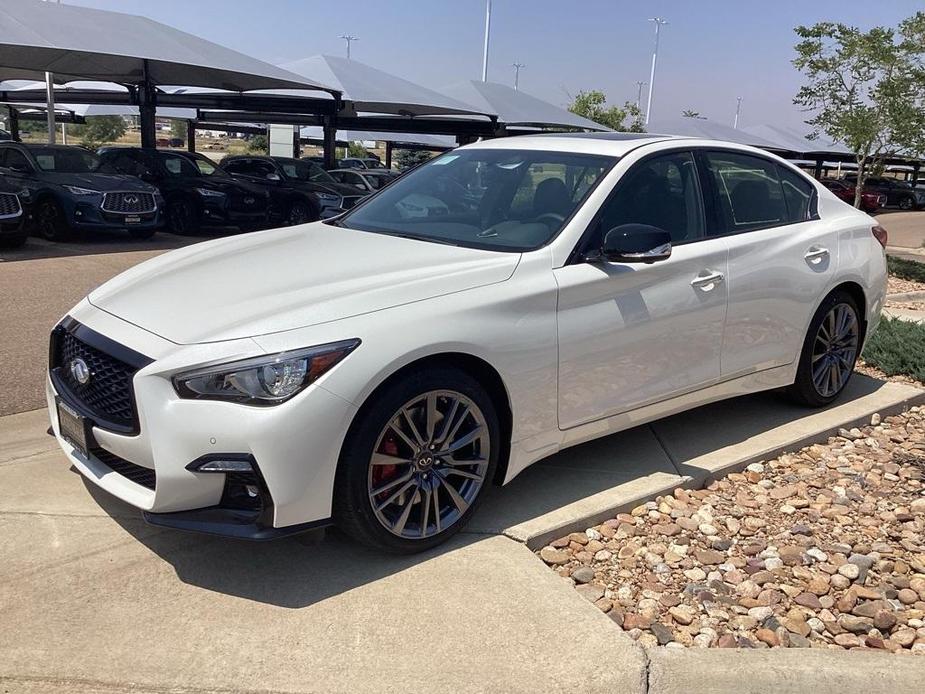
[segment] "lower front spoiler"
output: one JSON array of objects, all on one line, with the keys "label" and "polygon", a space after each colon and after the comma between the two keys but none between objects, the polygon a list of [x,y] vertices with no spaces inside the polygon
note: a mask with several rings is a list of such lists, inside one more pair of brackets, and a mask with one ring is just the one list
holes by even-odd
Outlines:
[{"label": "lower front spoiler", "polygon": [[325,519],[283,527],[273,527],[260,523],[260,512],[224,508],[216,506],[195,510],[165,513],[143,512],[144,518],[150,525],[232,538],[260,541],[271,540],[326,527],[334,522],[330,519]]}]

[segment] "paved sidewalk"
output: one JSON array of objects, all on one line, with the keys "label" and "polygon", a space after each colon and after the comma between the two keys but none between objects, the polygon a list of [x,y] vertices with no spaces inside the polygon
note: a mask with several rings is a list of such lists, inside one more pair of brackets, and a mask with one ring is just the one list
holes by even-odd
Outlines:
[{"label": "paved sidewalk", "polygon": [[[138,512],[102,492],[69,468],[46,430],[46,413],[41,410],[0,418],[0,615],[0,692],[102,694],[141,692],[153,694],[351,692],[568,692],[728,691],[734,674],[724,653],[703,654],[703,660],[645,651],[535,557],[527,546],[565,527],[587,527],[590,521],[681,483],[692,485],[780,449],[819,439],[830,431],[922,399],[924,390],[858,376],[840,404],[823,412],[794,408],[774,393],[739,398],[577,447],[535,465],[505,489],[494,491],[466,533],[442,548],[414,557],[387,557],[359,548],[332,531],[326,538],[293,537],[266,544],[179,533],[145,525]],[[739,691],[829,692],[822,677],[841,672],[840,684],[877,692],[882,684],[911,682],[909,667],[921,667],[918,657],[902,663],[802,653],[797,667],[797,655],[774,651],[783,657],[742,666]]]}]

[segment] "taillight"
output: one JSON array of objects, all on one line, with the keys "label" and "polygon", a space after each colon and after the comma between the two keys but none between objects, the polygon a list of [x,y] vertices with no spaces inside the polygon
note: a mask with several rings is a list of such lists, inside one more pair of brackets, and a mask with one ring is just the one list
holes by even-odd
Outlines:
[{"label": "taillight", "polygon": [[883,227],[879,225],[874,225],[871,230],[873,235],[883,248],[885,249],[887,245],[888,241],[888,235],[887,230]]}]

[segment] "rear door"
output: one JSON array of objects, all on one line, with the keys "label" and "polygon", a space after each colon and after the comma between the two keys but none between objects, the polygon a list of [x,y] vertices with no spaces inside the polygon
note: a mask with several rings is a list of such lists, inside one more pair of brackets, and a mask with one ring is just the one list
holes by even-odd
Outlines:
[{"label": "rear door", "polygon": [[817,215],[815,188],[805,177],[787,167],[760,155],[735,151],[709,150],[698,153],[705,176],[704,187],[711,191],[719,223],[714,230],[725,237],[729,247],[728,282],[729,301],[723,337],[721,373],[724,379],[788,364],[798,357],[811,316],[834,276],[837,264],[837,234]]},{"label": "rear door", "polygon": [[707,235],[696,161],[690,151],[683,150],[657,154],[640,161],[626,172],[594,221],[584,250],[599,248],[604,234],[615,226],[632,223],[649,224],[667,230],[672,236],[672,253],[669,259],[649,264],[576,261],[553,271],[558,285],[559,396],[558,405],[560,427],[564,429],[683,394],[718,381],[727,292],[725,280],[727,257],[726,239]]}]

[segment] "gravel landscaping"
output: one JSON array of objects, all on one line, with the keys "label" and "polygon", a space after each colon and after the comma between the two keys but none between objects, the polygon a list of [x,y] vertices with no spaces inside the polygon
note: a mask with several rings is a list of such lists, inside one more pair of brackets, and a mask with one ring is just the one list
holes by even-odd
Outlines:
[{"label": "gravel landscaping", "polygon": [[876,414],[864,429],[842,430],[823,445],[814,445],[729,475],[700,490],[679,489],[593,527],[555,540],[538,552],[540,558],[644,647],[831,648],[925,655],[925,409],[915,406],[904,414],[883,419]]}]

